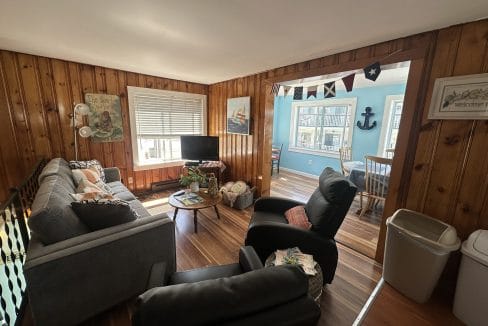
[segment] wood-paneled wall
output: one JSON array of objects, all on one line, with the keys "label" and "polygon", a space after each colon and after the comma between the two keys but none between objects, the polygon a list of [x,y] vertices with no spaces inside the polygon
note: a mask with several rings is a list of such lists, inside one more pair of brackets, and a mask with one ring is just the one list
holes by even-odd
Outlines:
[{"label": "wood-paneled wall", "polygon": [[[382,62],[400,52],[405,53],[403,60],[412,59],[413,63],[406,92],[409,96],[404,103],[410,113],[402,119],[401,134],[397,148],[401,155],[395,159],[392,175],[392,179],[395,200],[386,201],[385,217],[401,206],[425,213],[454,225],[463,239],[471,232],[479,228],[488,228],[488,120],[458,120],[428,120],[427,115],[435,78],[488,72],[488,20],[479,21],[412,36],[279,68],[258,74],[211,85],[209,89],[209,132],[221,138],[221,152],[224,160],[230,164],[232,179],[243,179],[256,184],[262,194],[268,193],[273,107],[268,93],[271,83],[360,68],[363,64],[376,58],[385,58]],[[248,136],[225,134],[226,98],[251,95],[252,103],[252,135]],[[385,228],[383,223],[377,257],[381,262],[383,252]]]},{"label": "wood-paneled wall", "polygon": [[[134,172],[133,165],[129,121],[127,93],[127,86],[136,86],[204,94],[208,95],[208,86],[199,84],[150,76],[95,66],[0,50],[0,201],[7,197],[9,188],[18,184],[34,166],[36,161],[40,158],[62,157],[68,159],[74,159],[73,133],[69,123],[74,104],[84,102],[84,93],[100,93],[120,95],[124,128],[124,140],[120,142],[106,143],[94,143],[87,139],[79,139],[79,159],[94,158],[100,160],[104,166],[116,166],[120,168],[125,182],[132,190],[140,190],[149,188],[152,182],[177,178],[180,173],[180,167],[157,169]],[[128,183],[130,177],[134,182]]]}]

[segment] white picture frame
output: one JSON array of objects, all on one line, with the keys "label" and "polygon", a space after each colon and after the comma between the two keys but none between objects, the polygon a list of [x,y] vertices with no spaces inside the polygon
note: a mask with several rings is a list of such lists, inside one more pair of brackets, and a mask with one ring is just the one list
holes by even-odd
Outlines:
[{"label": "white picture frame", "polygon": [[251,104],[250,97],[248,96],[246,97],[228,98],[227,101],[227,133],[232,134],[250,135],[250,108]]},{"label": "white picture frame", "polygon": [[428,117],[430,119],[447,119],[470,120],[484,120],[488,119],[488,73],[480,74],[441,78],[436,79],[434,86]]}]

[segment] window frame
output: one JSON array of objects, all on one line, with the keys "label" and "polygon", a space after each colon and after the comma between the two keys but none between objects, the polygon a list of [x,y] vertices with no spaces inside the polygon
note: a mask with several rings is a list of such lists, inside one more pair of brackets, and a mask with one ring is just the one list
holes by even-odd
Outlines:
[{"label": "window frame", "polygon": [[[203,107],[202,126],[202,135],[206,136],[208,132],[208,128],[207,117],[208,113],[207,100],[207,95],[202,94],[165,90],[131,86],[127,86],[130,132],[131,134],[133,170],[136,171],[141,171],[167,167],[180,166],[185,162],[181,159],[151,164],[141,164],[139,161],[139,153],[138,142],[134,104],[134,95],[143,93],[155,96],[161,95],[168,96],[177,96],[187,98],[194,98],[201,99]],[[180,136],[168,136],[168,138],[178,137]]]},{"label": "window frame", "polygon": [[323,106],[337,106],[346,105],[351,106],[350,124],[350,131],[347,139],[350,147],[352,146],[352,142],[354,130],[354,125],[357,103],[357,97],[349,97],[347,98],[331,98],[309,101],[293,101],[291,108],[290,130],[288,151],[293,152],[322,156],[335,158],[339,158],[339,152],[333,151],[308,149],[297,147],[295,142],[296,138],[298,118],[298,107]]},{"label": "window frame", "polygon": [[[402,101],[404,106],[404,102],[405,94],[398,94],[396,95],[387,95],[385,98],[385,105],[384,107],[382,123],[380,135],[377,155],[381,157],[387,157],[385,151],[387,148],[385,147],[387,143],[386,138],[390,133],[389,131],[392,123],[393,114],[392,105],[395,101]],[[402,116],[403,114],[403,105],[402,107]]]}]

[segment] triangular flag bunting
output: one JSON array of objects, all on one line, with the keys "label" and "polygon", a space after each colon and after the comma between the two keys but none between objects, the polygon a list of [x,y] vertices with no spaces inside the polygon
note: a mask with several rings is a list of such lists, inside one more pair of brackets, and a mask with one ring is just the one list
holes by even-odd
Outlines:
[{"label": "triangular flag bunting", "polygon": [[294,94],[293,99],[296,100],[302,100],[303,94],[303,87],[295,87],[294,90]]},{"label": "triangular flag bunting", "polygon": [[364,68],[365,78],[370,80],[375,81],[378,77],[381,71],[380,63],[378,62],[376,62]]},{"label": "triangular flag bunting", "polygon": [[311,86],[307,87],[307,99],[311,97],[312,96],[316,98],[317,96],[317,88],[319,87],[315,86]]},{"label": "triangular flag bunting", "polygon": [[335,86],[335,81],[331,81],[333,82],[325,83],[324,86],[324,98],[328,98],[337,96],[336,95]]},{"label": "triangular flag bunting", "polygon": [[290,91],[292,87],[290,86],[284,86],[284,96],[287,96]]},{"label": "triangular flag bunting", "polygon": [[277,96],[278,93],[280,88],[280,84],[274,83],[276,84],[273,84],[271,92],[274,96]]},{"label": "triangular flag bunting", "polygon": [[354,73],[352,74],[351,74],[342,78],[342,80],[346,89],[347,92],[351,92],[353,88],[354,79],[355,77],[355,73]]}]

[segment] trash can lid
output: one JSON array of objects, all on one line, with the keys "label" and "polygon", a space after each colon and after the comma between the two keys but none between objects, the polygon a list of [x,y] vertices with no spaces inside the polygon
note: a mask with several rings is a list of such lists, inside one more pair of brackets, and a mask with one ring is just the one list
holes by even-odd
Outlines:
[{"label": "trash can lid", "polygon": [[488,230],[478,230],[473,232],[463,244],[461,250],[462,253],[468,256],[482,264],[488,266]]}]

